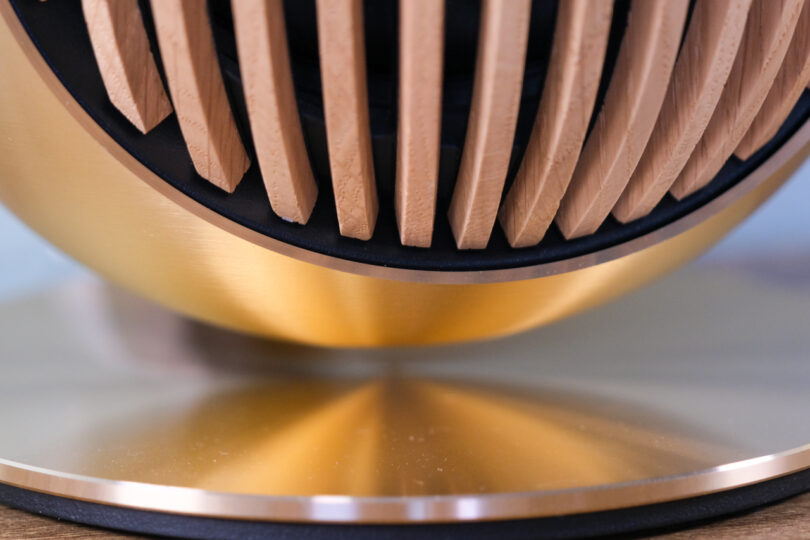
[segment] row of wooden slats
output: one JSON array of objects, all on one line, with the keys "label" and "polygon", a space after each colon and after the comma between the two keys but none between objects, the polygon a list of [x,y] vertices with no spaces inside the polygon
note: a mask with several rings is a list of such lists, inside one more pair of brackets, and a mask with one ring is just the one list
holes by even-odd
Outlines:
[{"label": "row of wooden slats", "polygon": [[[669,193],[680,200],[706,185],[734,152],[744,160],[772,138],[810,81],[810,0],[696,0],[687,28],[688,0],[634,0],[601,110],[594,111],[611,26],[613,0],[561,0],[546,81],[528,146],[512,186],[502,198],[511,155],[521,97],[531,8],[531,0],[483,0],[473,95],[460,167],[447,215],[459,249],[485,249],[497,219],[514,248],[539,244],[553,221],[568,239],[593,234],[610,214],[623,223],[645,216]],[[137,0],[82,0],[84,14],[95,55],[111,102],[144,134],[175,110],[194,168],[204,178],[228,192],[233,192],[250,164],[231,112],[217,59],[205,1],[191,0],[153,0],[152,13],[171,100],[167,97],[152,56]],[[306,224],[319,193],[306,150],[295,99],[281,0],[240,0],[232,3],[239,63],[255,152],[273,211],[286,220]],[[316,0],[317,23],[329,162],[340,234],[364,240],[373,236],[378,208],[370,134],[361,0]],[[444,24],[444,3],[436,0],[400,0],[399,91],[395,207],[401,240],[404,245],[430,247],[435,218],[440,146]],[[586,134],[595,113],[597,121]]]}]

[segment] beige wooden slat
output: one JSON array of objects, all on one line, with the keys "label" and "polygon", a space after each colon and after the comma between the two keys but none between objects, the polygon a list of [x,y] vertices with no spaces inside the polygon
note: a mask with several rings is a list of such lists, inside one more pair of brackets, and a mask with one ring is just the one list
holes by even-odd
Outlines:
[{"label": "beige wooden slat", "polygon": [[804,0],[754,0],[750,10],[743,39],[730,75],[717,107],[704,134],[687,163],[670,190],[672,195],[680,199],[705,186],[722,167],[741,141],[765,100],[781,65],[795,29]]},{"label": "beige wooden slat", "polygon": [[633,0],[627,28],[603,106],[593,130],[588,139],[556,218],[557,223],[565,238],[575,238],[595,232],[608,215],[623,191],[641,156],[652,132],[663,101],[681,40],[688,7],[688,0]]},{"label": "beige wooden slat", "polygon": [[511,154],[521,95],[531,4],[529,0],[485,0],[482,7],[474,87],[465,143],[459,173],[454,190],[448,216],[459,249],[483,249],[487,245],[496,216]]},{"label": "beige wooden slat", "polygon": [[150,48],[137,0],[82,0],[82,8],[91,43],[106,91],[112,104],[142,133],[146,133],[172,113],[172,106],[165,91]]},{"label": "beige wooden slat", "polygon": [[195,168],[199,175],[224,190],[232,193],[250,164],[235,124],[227,97],[216,55],[205,2],[196,0],[152,0],[151,4],[159,46],[171,95],[182,133]]},{"label": "beige wooden slat", "polygon": [[647,215],[663,198],[688,160],[710,121],[731,70],[743,36],[751,0],[698,0],[693,11],[685,39],[677,60],[662,109],[646,148],[627,186],[612,211],[615,218],[625,223]]},{"label": "beige wooden slat", "polygon": [[593,2],[589,0],[569,0],[559,5],[552,53],[544,90],[531,136],[518,173],[501,209],[499,221],[512,247],[524,247],[537,244],[543,237],[554,217],[574,171],[592,113],[603,67],[613,8],[612,0]]},{"label": "beige wooden slat", "polygon": [[328,152],[340,233],[345,236],[366,240],[372,237],[378,212],[378,204],[372,155],[366,80],[362,5],[361,0],[317,0],[317,24]]},{"label": "beige wooden slat", "polygon": [[275,213],[286,220],[303,224],[307,222],[317,199],[318,189],[314,179],[305,145],[293,86],[284,19],[282,0],[240,0],[231,4],[243,87],[256,154],[270,203]]},{"label": "beige wooden slat", "polygon": [[810,3],[806,0],[783,63],[765,101],[743,139],[734,152],[740,159],[747,159],[773,137],[789,115],[810,80]]},{"label": "beige wooden slat", "polygon": [[444,2],[433,0],[407,0],[399,3],[399,113],[395,197],[395,207],[401,242],[405,245],[427,247],[431,245],[434,222],[440,148],[444,18]]}]

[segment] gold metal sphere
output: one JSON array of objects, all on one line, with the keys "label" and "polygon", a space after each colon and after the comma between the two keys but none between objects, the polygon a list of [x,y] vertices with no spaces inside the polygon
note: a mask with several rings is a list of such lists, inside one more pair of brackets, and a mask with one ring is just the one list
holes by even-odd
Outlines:
[{"label": "gold metal sphere", "polygon": [[699,210],[651,234],[602,252],[568,262],[566,270],[520,269],[496,276],[499,282],[485,282],[493,277],[465,275],[466,283],[442,283],[440,278],[411,273],[399,279],[380,278],[372,268],[308,256],[223,218],[172,188],[119,146],[78,105],[40,57],[7,5],[3,7],[0,29],[0,200],[27,224],[58,247],[116,283],[192,317],[251,334],[327,346],[369,346],[437,344],[503,336],[561,319],[619,296],[646,283],[703,252],[766,200],[800,165],[810,150],[810,125],[805,125],[776,153],[739,184]]}]

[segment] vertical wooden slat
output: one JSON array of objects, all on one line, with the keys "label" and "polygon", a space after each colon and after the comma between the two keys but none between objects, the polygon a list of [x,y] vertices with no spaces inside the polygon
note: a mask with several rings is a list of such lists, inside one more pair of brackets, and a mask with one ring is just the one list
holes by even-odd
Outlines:
[{"label": "vertical wooden slat", "polygon": [[531,4],[529,0],[485,0],[482,9],[473,97],[460,169],[449,210],[449,220],[459,249],[483,249],[487,245],[496,216],[511,154],[521,95]]},{"label": "vertical wooden slat", "polygon": [[806,0],[783,63],[765,101],[743,139],[736,149],[735,154],[743,160],[748,158],[772,138],[787,118],[810,80],[810,3]]},{"label": "vertical wooden slat", "polygon": [[233,192],[250,164],[235,124],[230,107],[218,63],[207,12],[206,2],[195,0],[152,0],[151,4],[161,54],[172,98],[182,133],[195,168],[201,176],[227,192]]},{"label": "vertical wooden slat", "polygon": [[372,155],[366,80],[362,2],[358,0],[317,0],[317,20],[321,70],[329,159],[340,231],[342,235],[366,240],[372,237],[378,211],[378,204]]},{"label": "vertical wooden slat", "polygon": [[705,186],[721,168],[740,142],[760,109],[772,85],[784,58],[803,6],[804,0],[755,0],[750,11],[742,43],[727,83],[714,114],[704,134],[684,168],[670,190],[672,195],[680,199]]},{"label": "vertical wooden slat", "polygon": [[408,0],[399,2],[399,113],[395,197],[395,207],[401,242],[405,245],[427,247],[431,245],[434,220],[440,148],[444,18],[444,2],[433,0]]},{"label": "vertical wooden slat", "polygon": [[627,183],[637,164],[652,132],[662,104],[681,40],[688,7],[688,0],[634,0],[617,62],[603,106],[593,130],[588,139],[556,218],[557,223],[566,238],[575,238],[595,232],[610,212]]},{"label": "vertical wooden slat", "polygon": [[303,137],[293,86],[284,20],[282,0],[238,0],[232,6],[241,76],[255,150],[268,196],[274,212],[284,219],[302,224],[306,223],[314,207],[318,191],[313,175]]},{"label": "vertical wooden slat", "polygon": [[163,87],[149,44],[137,0],[81,0],[84,17],[94,53],[109,100],[141,133],[146,133],[172,113],[172,107]]},{"label": "vertical wooden slat", "polygon": [[554,217],[573,173],[592,113],[602,71],[610,27],[613,4],[612,0],[572,0],[560,3],[551,58],[544,90],[531,136],[519,170],[500,212],[500,223],[512,247],[524,247],[537,244],[543,237]]},{"label": "vertical wooden slat", "polygon": [[612,212],[616,219],[625,223],[647,215],[663,198],[686,163],[711,119],[729,75],[743,36],[751,0],[697,0],[681,51],[677,60],[661,112],[646,148],[627,186]]}]

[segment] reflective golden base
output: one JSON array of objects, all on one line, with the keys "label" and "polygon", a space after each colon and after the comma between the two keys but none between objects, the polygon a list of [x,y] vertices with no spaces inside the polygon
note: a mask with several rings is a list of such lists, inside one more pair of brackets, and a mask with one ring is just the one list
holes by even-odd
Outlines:
[{"label": "reflective golden base", "polygon": [[774,269],[750,271],[741,265],[729,268],[693,267],[599,311],[524,335],[477,345],[381,350],[329,350],[260,341],[194,323],[93,280],[81,279],[49,292],[0,305],[0,479],[2,483],[72,499],[151,511],[244,520],[351,523],[418,523],[533,518],[627,508],[723,491],[810,468],[809,363],[810,281],[771,279]]}]

